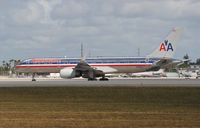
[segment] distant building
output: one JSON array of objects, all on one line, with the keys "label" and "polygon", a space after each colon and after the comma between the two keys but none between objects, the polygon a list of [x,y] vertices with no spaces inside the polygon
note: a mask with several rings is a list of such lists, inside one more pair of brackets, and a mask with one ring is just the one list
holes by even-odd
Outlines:
[{"label": "distant building", "polygon": [[200,76],[200,65],[190,65],[190,68],[189,66],[188,70],[196,73],[197,74],[197,78],[199,78]]},{"label": "distant building", "polygon": [[200,69],[200,65],[190,65],[190,68],[189,66],[188,70],[193,71],[195,71],[199,73]]}]

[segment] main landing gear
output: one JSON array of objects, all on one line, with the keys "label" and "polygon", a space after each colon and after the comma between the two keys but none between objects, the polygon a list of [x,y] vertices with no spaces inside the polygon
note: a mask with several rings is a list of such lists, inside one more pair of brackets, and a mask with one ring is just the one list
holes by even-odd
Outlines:
[{"label": "main landing gear", "polygon": [[[94,71],[90,71],[88,75],[89,77],[88,76],[88,81],[97,81],[96,77],[94,73]],[[108,81],[109,79],[105,77],[104,73],[102,77],[102,78],[99,79],[99,81]]]},{"label": "main landing gear", "polygon": [[102,81],[109,81],[109,79],[104,77],[103,77],[98,80]]},{"label": "main landing gear", "polygon": [[102,78],[98,79],[101,81],[108,81],[109,79],[105,77],[105,73],[104,75],[103,73]]},{"label": "main landing gear", "polygon": [[[104,77],[103,79],[103,77],[98,80],[100,81],[109,81],[109,79]],[[88,78],[88,81],[97,81],[97,79],[95,78]]]},{"label": "main landing gear", "polygon": [[95,78],[88,78],[88,81],[97,81],[97,79]]}]

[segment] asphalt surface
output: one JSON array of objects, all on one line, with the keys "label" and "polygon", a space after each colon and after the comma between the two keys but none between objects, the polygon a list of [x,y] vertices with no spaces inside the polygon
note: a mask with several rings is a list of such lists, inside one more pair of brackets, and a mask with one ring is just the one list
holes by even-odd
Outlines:
[{"label": "asphalt surface", "polygon": [[36,81],[32,82],[31,79],[8,79],[4,80],[0,80],[0,87],[200,87],[200,79],[111,79],[108,81],[88,81],[84,79],[72,79],[68,80],[62,79],[39,79]]}]

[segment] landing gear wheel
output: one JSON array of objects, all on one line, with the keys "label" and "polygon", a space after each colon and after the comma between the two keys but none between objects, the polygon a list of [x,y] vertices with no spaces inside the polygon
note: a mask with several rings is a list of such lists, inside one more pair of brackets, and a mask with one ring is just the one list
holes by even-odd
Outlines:
[{"label": "landing gear wheel", "polygon": [[109,79],[107,78],[101,78],[98,80],[103,81],[109,81]]},{"label": "landing gear wheel", "polygon": [[32,79],[32,81],[36,81],[36,79]]},{"label": "landing gear wheel", "polygon": [[97,81],[97,79],[93,78],[88,78],[88,81]]}]

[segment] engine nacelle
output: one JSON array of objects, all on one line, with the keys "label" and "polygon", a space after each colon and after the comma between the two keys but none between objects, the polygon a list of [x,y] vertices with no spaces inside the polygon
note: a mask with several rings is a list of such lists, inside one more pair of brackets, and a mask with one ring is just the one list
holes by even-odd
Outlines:
[{"label": "engine nacelle", "polygon": [[61,69],[60,72],[60,77],[63,78],[68,79],[66,78],[70,79],[68,78],[72,78],[76,77],[76,71],[74,69],[70,68],[63,68],[65,69]]}]

